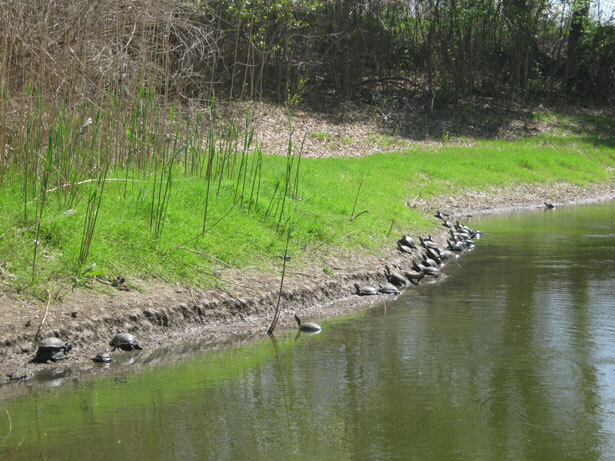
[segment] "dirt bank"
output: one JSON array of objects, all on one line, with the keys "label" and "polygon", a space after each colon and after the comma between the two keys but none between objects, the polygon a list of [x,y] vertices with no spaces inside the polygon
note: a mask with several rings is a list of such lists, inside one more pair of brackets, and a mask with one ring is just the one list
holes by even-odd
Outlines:
[{"label": "dirt bank", "polygon": [[[225,290],[205,291],[159,283],[138,282],[139,290],[120,291],[101,285],[101,290],[75,289],[61,303],[31,304],[12,294],[0,292],[0,314],[3,320],[0,330],[0,382],[28,378],[41,371],[47,372],[68,366],[91,364],[90,358],[106,348],[110,339],[118,331],[132,331],[146,349],[136,360],[152,363],[153,351],[173,346],[182,351],[186,344],[206,343],[207,347],[217,347],[235,338],[250,336],[264,336],[275,306],[279,287],[279,277],[267,274],[247,273],[229,269],[224,278],[235,282]],[[341,255],[327,258],[327,272],[318,264],[294,270],[291,261],[283,289],[280,329],[294,327],[293,312],[308,318],[324,318],[354,311],[372,303],[383,301],[384,297],[359,297],[354,294],[354,282],[376,284],[384,281],[384,263],[400,268],[409,268],[414,255],[403,255],[393,248],[397,236],[391,236],[391,250],[382,255],[363,254]],[[544,185],[525,185],[509,189],[496,189],[486,192],[468,192],[452,197],[443,197],[429,202],[418,200],[411,204],[430,213],[437,209],[458,216],[543,206],[544,201],[566,204],[615,199],[615,183],[582,187],[566,184]],[[70,341],[73,345],[69,360],[53,365],[29,364],[36,350],[35,336],[41,325],[39,337],[54,335]],[[444,242],[445,232],[434,218],[434,239]],[[322,256],[314,254],[312,260],[319,261]],[[406,291],[411,295],[412,287]]]}]

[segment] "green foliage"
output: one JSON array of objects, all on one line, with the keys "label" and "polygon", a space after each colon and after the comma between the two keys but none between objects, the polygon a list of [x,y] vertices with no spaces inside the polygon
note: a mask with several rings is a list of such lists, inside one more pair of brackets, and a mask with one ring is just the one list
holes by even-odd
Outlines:
[{"label": "green foliage", "polygon": [[[430,220],[406,204],[420,193],[423,198],[522,183],[566,181],[577,184],[611,180],[615,160],[615,146],[612,140],[613,120],[591,115],[568,117],[549,114],[577,135],[565,137],[543,136],[517,141],[478,141],[471,148],[451,143],[427,151],[416,148],[393,154],[379,154],[361,158],[303,158],[303,146],[291,143],[292,122],[286,130],[289,137],[287,156],[266,156],[253,141],[254,135],[247,115],[243,124],[219,119],[213,101],[207,113],[181,119],[172,111],[162,111],[152,94],[143,88],[138,99],[121,110],[112,97],[107,107],[96,109],[90,123],[82,123],[91,107],[66,109],[48,129],[40,115],[41,106],[35,95],[30,114],[25,112],[23,139],[12,145],[0,192],[0,268],[13,276],[2,280],[16,290],[37,293],[53,286],[86,285],[96,278],[111,280],[120,274],[131,280],[154,278],[206,287],[219,282],[210,276],[219,265],[266,271],[276,267],[292,220],[294,232],[287,251],[297,263],[312,262],[316,248],[319,255],[341,250],[379,252],[400,232],[430,229]],[[382,137],[382,146],[395,146],[395,137]]]}]

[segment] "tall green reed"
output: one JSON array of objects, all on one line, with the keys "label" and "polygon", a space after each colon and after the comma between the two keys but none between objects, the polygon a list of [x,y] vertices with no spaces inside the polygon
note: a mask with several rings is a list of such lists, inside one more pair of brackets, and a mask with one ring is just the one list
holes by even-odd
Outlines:
[{"label": "tall green reed", "polygon": [[40,231],[44,208],[46,203],[47,192],[48,184],[51,172],[53,158],[54,154],[53,137],[51,132],[49,136],[47,154],[47,162],[46,160],[44,171],[41,182],[40,194],[36,203],[36,209],[34,227],[35,230],[33,258],[32,267],[32,284],[35,280],[35,276],[38,248],[40,243],[39,241]]},{"label": "tall green reed", "polygon": [[78,262],[80,267],[84,265],[88,257],[96,224],[105,186],[108,169],[108,165],[105,165],[98,176],[96,183],[91,183],[91,189],[87,204],[86,209]]}]

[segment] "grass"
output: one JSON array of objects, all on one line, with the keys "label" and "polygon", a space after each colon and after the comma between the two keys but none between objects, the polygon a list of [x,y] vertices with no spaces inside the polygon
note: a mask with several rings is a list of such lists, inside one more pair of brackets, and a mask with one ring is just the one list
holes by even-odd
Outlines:
[{"label": "grass", "polygon": [[370,135],[367,139],[369,142],[373,143],[379,147],[379,148],[384,150],[402,147],[408,143],[401,137],[386,133],[382,132],[375,132]]},{"label": "grass", "polygon": [[313,132],[311,135],[312,138],[323,142],[328,142],[332,141],[333,137],[329,134],[323,131],[318,131]]},{"label": "grass", "polygon": [[[150,279],[207,287],[221,283],[212,275],[221,264],[266,271],[279,267],[279,257],[284,254],[287,231],[293,220],[293,234],[288,251],[294,262],[312,260],[314,249],[326,255],[328,251],[380,252],[402,232],[429,230],[432,221],[406,204],[419,194],[426,199],[468,190],[562,181],[580,185],[614,180],[615,150],[612,140],[596,135],[558,137],[538,136],[513,142],[493,140],[473,142],[472,147],[450,144],[424,150],[418,147],[395,153],[383,153],[361,158],[301,158],[301,147],[289,144],[287,156],[264,156],[254,141],[248,118],[241,124],[229,123],[222,127],[212,103],[210,117],[174,120],[173,110],[165,112],[157,108],[151,95],[143,93],[128,113],[99,113],[86,136],[81,126],[82,114],[75,118],[63,112],[57,125],[49,127],[49,142],[45,145],[44,127],[37,122],[36,112],[23,117],[29,130],[20,136],[22,154],[5,165],[0,192],[0,281],[12,291],[41,296],[48,290],[60,291],[92,274],[110,280],[121,274],[129,280]],[[611,126],[609,121],[592,121],[597,125]],[[353,221],[349,218],[367,210]]]}]

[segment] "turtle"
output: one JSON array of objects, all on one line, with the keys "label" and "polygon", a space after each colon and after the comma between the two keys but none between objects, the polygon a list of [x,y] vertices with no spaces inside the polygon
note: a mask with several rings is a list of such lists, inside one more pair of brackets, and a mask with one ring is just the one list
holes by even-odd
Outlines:
[{"label": "turtle", "polygon": [[465,245],[475,245],[475,243],[473,239],[471,238],[467,239],[466,239],[463,241],[467,244]]},{"label": "turtle", "polygon": [[414,249],[417,247],[413,238],[409,236],[403,235],[398,241],[398,243],[409,248]]},{"label": "turtle", "polygon": [[399,294],[400,292],[393,284],[389,283],[385,283],[385,284],[380,285],[379,290],[381,293],[390,294]]},{"label": "turtle", "polygon": [[388,265],[385,265],[386,275],[388,281],[394,285],[401,286],[405,286],[408,282],[408,280],[404,276],[397,272],[393,271],[391,271]]},{"label": "turtle", "polygon": [[427,275],[435,277],[439,277],[440,275],[440,271],[439,269],[435,267],[427,266],[428,267],[424,267],[423,271],[425,275]]},{"label": "turtle", "polygon": [[434,216],[439,219],[444,220],[446,220],[449,216],[450,215],[446,213],[442,213],[439,211],[438,210]]},{"label": "turtle", "polygon": [[445,249],[437,250],[441,260],[443,262],[452,258],[453,257],[453,253],[451,251]]},{"label": "turtle", "polygon": [[[477,231],[472,229],[468,226],[462,224],[459,226],[460,232],[461,234],[466,234],[468,235],[470,239],[479,238],[480,238],[481,231]],[[468,238],[464,235],[463,237],[467,239]]]},{"label": "turtle", "polygon": [[378,295],[378,291],[376,288],[369,286],[360,287],[357,282],[354,285],[356,289],[358,295],[363,296],[374,295]]},{"label": "turtle", "polygon": [[548,209],[554,209],[558,206],[556,204],[548,202],[544,202],[545,208]]},{"label": "turtle", "polygon": [[138,343],[134,335],[126,332],[122,332],[115,335],[109,344],[112,348],[113,351],[118,348],[119,348],[125,351],[139,350],[144,349]]},{"label": "turtle", "polygon": [[461,231],[453,232],[451,229],[450,234],[453,239],[471,240],[471,235],[468,233],[464,231]]},{"label": "turtle", "polygon": [[68,353],[72,348],[71,344],[56,337],[49,337],[44,339],[39,343],[36,355],[32,361],[35,363],[49,363],[59,361],[68,358]]},{"label": "turtle", "polygon": [[431,238],[424,239],[421,237],[419,237],[419,239],[422,245],[426,248],[436,249],[438,248],[437,244],[430,239]]},{"label": "turtle", "polygon": [[108,363],[112,361],[112,357],[108,350],[103,351],[105,352],[101,352],[96,355],[92,360],[96,362],[104,363]]},{"label": "turtle", "polygon": [[448,240],[447,239],[448,245],[448,249],[451,251],[456,252],[460,252],[464,250],[465,248],[465,244],[463,244],[455,240],[454,241]]},{"label": "turtle", "polygon": [[438,265],[436,261],[430,258],[428,258],[424,253],[422,256],[423,260],[423,264],[426,266],[437,268]]},{"label": "turtle", "polygon": [[433,249],[428,248],[427,247],[426,252],[427,257],[431,259],[437,263],[438,265],[442,263],[442,260],[440,254],[440,249],[433,250]]},{"label": "turtle", "polygon": [[321,330],[321,326],[315,323],[309,322],[302,323],[299,317],[295,314],[294,317],[298,324],[299,328],[299,330],[309,332],[320,332]]},{"label": "turtle", "polygon": [[424,276],[424,274],[420,271],[412,270],[414,271],[404,271],[404,275],[410,282],[411,283],[417,285],[419,280],[421,280]]},{"label": "turtle", "polygon": [[397,245],[400,252],[405,253],[411,254],[412,253],[412,249],[411,248],[407,246],[402,244],[403,243],[398,242],[398,245]]},{"label": "turtle", "polygon": [[439,277],[440,273],[439,269],[435,267],[427,266],[423,264],[414,262],[413,265],[413,269],[420,272],[425,275],[431,275],[429,276]]}]

